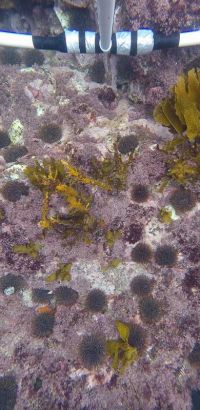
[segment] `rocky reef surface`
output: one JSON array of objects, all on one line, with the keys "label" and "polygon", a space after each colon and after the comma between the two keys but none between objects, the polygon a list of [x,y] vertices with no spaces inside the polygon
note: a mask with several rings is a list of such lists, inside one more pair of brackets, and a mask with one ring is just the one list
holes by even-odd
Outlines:
[{"label": "rocky reef surface", "polygon": [[[105,409],[126,410],[191,410],[195,399],[198,407],[200,355],[199,350],[200,226],[199,181],[188,183],[186,188],[191,194],[181,206],[172,195],[179,185],[171,181],[163,188],[167,173],[166,154],[160,147],[172,138],[172,132],[153,120],[153,109],[174,83],[181,72],[200,65],[198,47],[185,50],[156,52],[147,56],[131,57],[67,55],[51,52],[30,52],[22,50],[0,50],[0,323],[0,408],[20,410],[101,410]],[[80,202],[87,197],[92,217],[99,222],[91,227],[91,237],[79,237],[79,229],[72,241],[65,224],[69,210],[63,197],[59,195],[60,179],[48,206],[49,221],[44,218],[42,204],[47,191],[39,189],[26,174],[27,167],[34,167],[35,160],[47,162],[52,158],[60,163],[74,164],[70,172],[80,172],[76,180],[91,178],[80,197],[70,190],[71,198]],[[125,0],[122,14],[118,13],[116,25],[128,29],[146,25],[172,32],[183,25],[198,24],[198,2],[149,2],[145,1],[137,3]],[[56,34],[62,29],[48,1],[45,6],[35,0],[31,10],[19,9],[19,2],[4,2],[0,5],[1,29],[31,30],[41,34]],[[141,330],[133,344],[139,353],[137,359],[121,373],[114,368],[109,356],[103,354],[105,340],[117,340],[116,320],[136,326]],[[95,27],[95,11],[89,1],[60,1],[58,5],[69,19],[69,26],[79,28],[83,21],[77,13],[83,12],[90,27]],[[101,179],[91,166],[93,160],[102,162],[107,158],[111,161],[116,155],[117,148],[119,164],[129,163],[127,168],[122,165],[117,175],[124,185],[119,189],[118,182],[114,181],[114,191],[105,190],[99,181],[111,183],[117,165]],[[101,289],[104,298],[88,299],[91,289]],[[47,184],[51,189],[57,177],[49,167]],[[162,209],[170,209],[171,221],[160,217]],[[58,214],[62,223],[50,226],[45,225]],[[141,275],[153,283],[149,290],[146,282],[133,280]],[[87,348],[85,336],[96,335],[92,340],[93,348]],[[137,247],[144,244],[142,251]],[[45,25],[41,22],[45,15]],[[119,1],[117,7],[123,7]],[[77,188],[75,183],[70,188]]]}]

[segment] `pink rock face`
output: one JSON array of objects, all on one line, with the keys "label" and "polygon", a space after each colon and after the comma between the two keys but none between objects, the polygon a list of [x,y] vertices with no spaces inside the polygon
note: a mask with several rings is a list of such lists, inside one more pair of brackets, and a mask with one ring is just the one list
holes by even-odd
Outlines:
[{"label": "pink rock face", "polygon": [[[199,206],[199,182],[187,187],[197,195],[195,206],[183,214],[175,215],[171,224],[162,224],[158,217],[160,209],[168,205],[174,186],[170,185],[161,192],[160,187],[166,175],[166,155],[160,149],[161,144],[172,137],[171,133],[154,122],[152,112],[155,105],[175,82],[178,74],[199,55],[199,49],[173,50],[132,58],[98,56],[98,60],[105,64],[105,82],[100,83],[90,79],[90,67],[96,63],[96,56],[80,56],[44,53],[45,65],[23,71],[23,50],[18,51],[22,57],[21,65],[0,65],[0,126],[9,133],[17,119],[24,126],[20,140],[0,149],[0,409],[2,397],[7,398],[6,408],[18,410],[129,410],[191,410],[191,390],[200,388],[198,362],[192,367],[187,359],[199,338],[199,271],[200,267]],[[128,135],[134,135],[138,142],[127,172],[127,180],[123,191],[109,192],[95,186],[85,188],[87,195],[93,195],[91,215],[101,221],[91,241],[65,238],[62,226],[44,233],[40,226],[42,203],[42,193],[32,185],[23,172],[25,167],[48,158],[67,160],[92,178],[92,157],[100,160],[113,157],[114,145]],[[80,345],[84,335],[96,334],[104,338],[117,340],[115,320],[139,325],[146,334],[146,347],[137,361],[127,368],[123,375],[114,370],[108,356],[96,367],[87,369],[81,360]],[[132,20],[123,27],[128,29],[147,25],[167,31],[176,30],[179,26],[191,23],[199,10],[197,2],[169,2],[123,1],[123,10]],[[141,313],[141,298],[131,292],[130,284],[137,275],[145,275],[155,283],[150,295],[157,301],[162,312],[158,321],[145,322]],[[159,266],[155,260],[155,250],[161,245],[169,245],[176,249],[178,257],[174,266]],[[102,290],[106,296],[106,309],[102,312],[86,309],[86,297],[93,288]],[[14,202],[6,196],[3,188],[8,181],[24,183],[30,189]],[[152,248],[152,258],[146,263],[136,263],[131,256],[135,246],[142,242],[147,243]],[[68,210],[64,197],[56,194],[51,197],[49,215],[54,216],[55,212],[67,218]],[[71,281],[47,282],[47,277],[67,263],[71,263]],[[44,124],[54,124],[60,128],[60,140],[42,140],[40,130]],[[40,245],[38,256],[34,258],[29,253],[14,253],[14,245],[26,245],[31,242]],[[145,201],[139,201],[132,195],[133,187],[139,184],[147,186],[149,194]],[[20,146],[27,149],[12,162],[7,161],[9,150]],[[46,295],[42,303],[35,297],[33,288]],[[62,292],[59,286],[67,286],[70,290]],[[125,149],[122,158],[125,163],[128,157]],[[51,27],[51,20],[46,20],[46,26]],[[122,27],[123,14],[118,18]],[[117,234],[112,244],[112,233]]]},{"label": "pink rock face", "polygon": [[198,25],[200,21],[199,12],[200,14],[200,6],[198,1],[193,1],[191,5],[187,0],[178,0],[174,2],[173,0],[164,0],[160,1],[156,0],[142,0],[141,2],[137,2],[134,0],[124,0],[122,8],[125,7],[127,14],[127,18],[132,29],[136,30],[143,27],[149,27],[155,30],[162,31],[168,33],[180,30],[187,27],[192,27],[197,24]]}]

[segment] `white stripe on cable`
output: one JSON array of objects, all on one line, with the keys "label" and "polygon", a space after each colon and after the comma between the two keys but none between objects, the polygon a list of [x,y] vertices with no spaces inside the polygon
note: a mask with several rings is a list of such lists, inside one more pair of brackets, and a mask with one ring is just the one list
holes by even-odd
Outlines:
[{"label": "white stripe on cable", "polygon": [[117,33],[116,34],[117,52],[117,54],[124,55],[128,55],[130,54],[131,44],[131,32],[119,32]]},{"label": "white stripe on cable", "polygon": [[153,33],[152,30],[144,29],[139,29],[137,32],[137,54],[144,54],[149,53],[153,51],[154,41]]},{"label": "white stripe on cable", "polygon": [[85,39],[86,53],[95,53],[95,32],[91,32],[87,31],[85,33]]},{"label": "white stripe on cable", "polygon": [[33,49],[34,47],[32,37],[33,36],[28,34],[24,34],[5,32],[1,32],[0,30],[0,45],[3,46],[14,47],[29,48]]},{"label": "white stripe on cable", "polygon": [[198,31],[188,32],[186,32],[180,33],[180,36],[179,47],[183,47],[190,46],[199,45],[200,43],[200,30],[196,30]]},{"label": "white stripe on cable", "polygon": [[74,53],[78,54],[80,53],[79,42],[79,32],[74,30],[70,31],[71,30],[64,30],[65,34],[65,36],[67,48],[68,53]]}]

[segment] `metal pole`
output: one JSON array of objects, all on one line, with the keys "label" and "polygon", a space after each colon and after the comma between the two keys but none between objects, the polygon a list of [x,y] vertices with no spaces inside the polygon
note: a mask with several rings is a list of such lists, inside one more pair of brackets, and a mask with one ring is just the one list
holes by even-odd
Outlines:
[{"label": "metal pole", "polygon": [[115,4],[115,0],[97,0],[98,14],[99,31],[100,35],[100,47],[103,52],[109,52],[111,48],[112,44],[111,38],[112,34],[113,23]]}]

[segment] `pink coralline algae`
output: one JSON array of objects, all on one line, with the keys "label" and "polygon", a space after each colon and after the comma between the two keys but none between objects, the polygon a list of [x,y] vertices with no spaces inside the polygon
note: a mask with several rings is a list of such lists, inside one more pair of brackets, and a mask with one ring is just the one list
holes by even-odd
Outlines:
[{"label": "pink coralline algae", "polygon": [[[41,51],[38,61],[21,49],[0,52],[0,326],[0,409],[11,410],[104,410],[108,409],[125,410],[190,410],[200,388],[199,371],[199,338],[200,240],[199,181],[189,182],[184,187],[168,178],[168,153],[162,147],[175,136],[172,132],[154,121],[153,108],[176,81],[179,74],[199,65],[198,48],[179,50],[158,51],[136,57],[74,55]],[[199,27],[199,2],[143,0],[138,3],[132,0],[116,1],[116,14],[115,29],[130,30],[144,26],[170,33],[185,27]],[[2,30],[11,27],[14,31],[56,35],[63,30],[53,11],[52,1],[33,0],[21,13],[24,2],[14,1],[0,2],[1,17],[0,26]],[[94,24],[94,1],[59,0],[54,3],[69,17],[69,23],[78,29],[86,24],[82,17],[90,14]],[[160,220],[160,210],[171,212],[170,224]],[[190,149],[195,153],[199,145],[198,137]],[[120,324],[120,338],[115,324]],[[105,349],[109,340],[110,354]]]}]

